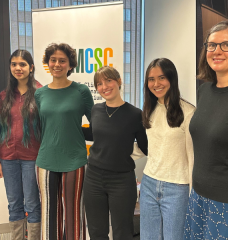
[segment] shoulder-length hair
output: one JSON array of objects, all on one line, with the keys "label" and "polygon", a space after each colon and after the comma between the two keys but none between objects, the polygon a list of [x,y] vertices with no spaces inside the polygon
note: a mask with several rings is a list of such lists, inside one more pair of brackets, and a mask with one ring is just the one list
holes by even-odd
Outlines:
[{"label": "shoulder-length hair", "polygon": [[[207,51],[205,47],[203,47],[201,51],[199,62],[199,68],[198,66],[199,71],[199,73],[197,76],[198,79],[212,82],[216,84],[217,83],[217,79],[215,71],[210,67],[207,61],[206,54],[207,56]],[[213,33],[228,29],[228,20],[224,21],[222,21],[217,24],[210,29],[205,40],[205,43],[207,43],[210,36]]]},{"label": "shoulder-length hair", "polygon": [[148,85],[148,80],[149,74],[151,69],[155,67],[160,67],[163,73],[169,82],[170,83],[170,87],[165,96],[164,101],[165,106],[167,110],[167,122],[170,127],[179,127],[184,119],[184,115],[182,109],[180,105],[180,93],[178,85],[178,76],[177,71],[175,66],[169,59],[163,58],[159,58],[152,61],[149,65],[146,71],[144,86],[144,93],[143,118],[143,123],[144,127],[148,129],[151,128],[150,121],[150,117],[156,106],[158,98],[149,90]]},{"label": "shoulder-length hair", "polygon": [[33,59],[31,55],[28,51],[19,49],[14,51],[9,60],[9,76],[4,100],[1,101],[0,116],[0,141],[1,143],[5,141],[6,145],[10,137],[11,133],[11,109],[13,104],[15,100],[15,91],[18,85],[18,81],[12,74],[10,67],[12,58],[15,57],[20,57],[27,62],[31,70],[29,74],[27,85],[28,89],[25,95],[25,98],[21,112],[23,119],[23,137],[22,142],[25,147],[29,147],[28,146],[30,139],[30,130],[31,128],[30,123],[32,120],[32,127],[34,131],[34,134],[37,140],[40,140],[40,131],[38,111],[37,107],[35,103],[34,94],[36,90],[36,82],[34,78],[34,73],[35,69]]}]

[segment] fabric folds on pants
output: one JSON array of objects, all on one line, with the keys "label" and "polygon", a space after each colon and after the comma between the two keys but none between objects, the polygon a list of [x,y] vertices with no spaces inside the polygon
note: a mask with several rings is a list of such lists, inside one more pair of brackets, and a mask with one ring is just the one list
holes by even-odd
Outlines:
[{"label": "fabric folds on pants", "polygon": [[[37,167],[37,175],[38,183],[40,191],[41,198],[42,228],[42,233],[41,240],[62,240],[64,231],[66,236],[66,240],[85,240],[85,226],[84,209],[82,191],[84,177],[84,173],[85,169],[84,166],[71,172],[53,172]],[[65,218],[65,225],[63,222],[63,208],[64,206]]]},{"label": "fabric folds on pants", "polygon": [[134,228],[133,225],[133,218],[137,195],[135,174],[134,171],[126,172],[122,173],[109,171],[100,169],[91,165],[89,165],[86,172],[84,187],[84,196],[87,220],[90,239],[97,240],[108,240],[109,228],[109,212],[110,212],[112,232],[113,232],[113,240],[132,240]]},{"label": "fabric folds on pants", "polygon": [[41,221],[41,209],[39,196],[39,192],[36,179],[35,168],[35,161],[31,160],[1,160],[3,174],[7,197],[9,205],[8,204],[9,212],[9,221],[12,222],[21,220],[26,217],[26,213],[28,214],[27,221],[30,223],[37,223]]},{"label": "fabric folds on pants", "polygon": [[184,226],[187,209],[189,194],[189,184],[175,184],[157,180],[150,177],[144,174],[142,179],[140,191],[140,240],[183,240],[184,230]]}]

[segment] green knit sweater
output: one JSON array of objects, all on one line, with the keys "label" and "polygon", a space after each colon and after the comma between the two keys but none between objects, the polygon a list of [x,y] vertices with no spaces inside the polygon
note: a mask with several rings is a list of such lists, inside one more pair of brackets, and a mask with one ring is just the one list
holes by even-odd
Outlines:
[{"label": "green knit sweater", "polygon": [[90,122],[91,110],[93,104],[93,100],[90,91],[86,85],[73,82],[69,87],[58,89],[50,89],[47,85],[39,89],[35,93],[35,98],[38,108],[40,117],[42,132],[42,140],[36,162],[37,166],[41,168],[56,172],[69,172],[84,166],[87,162],[87,154],[84,136],[81,127],[83,114],[85,115]]}]

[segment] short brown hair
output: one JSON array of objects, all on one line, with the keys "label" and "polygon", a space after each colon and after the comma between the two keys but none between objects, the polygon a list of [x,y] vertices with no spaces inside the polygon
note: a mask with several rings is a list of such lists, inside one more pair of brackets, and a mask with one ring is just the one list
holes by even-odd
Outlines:
[{"label": "short brown hair", "polygon": [[[197,76],[198,79],[212,82],[217,83],[217,79],[215,71],[210,67],[207,61],[206,54],[207,56],[207,51],[205,47],[203,47],[200,55],[199,64],[199,73]],[[224,21],[222,21],[212,27],[209,31],[205,40],[205,42],[206,44],[211,34],[213,34],[213,33],[228,29],[228,20]]]},{"label": "short brown hair", "polygon": [[[102,77],[106,79],[110,79],[114,80],[118,82],[119,78],[120,80],[120,75],[118,71],[114,68],[109,66],[104,66],[100,68],[96,71],[96,72],[94,76],[94,85],[97,90],[97,85],[99,81],[100,78]],[[118,88],[121,89],[121,86]]]},{"label": "short brown hair", "polygon": [[75,67],[77,67],[76,51],[71,47],[68,44],[64,43],[59,44],[53,43],[51,43],[45,50],[45,54],[43,59],[43,63],[48,65],[51,55],[53,55],[55,51],[59,50],[64,52],[67,56],[68,57],[70,66],[72,69],[68,71],[67,76],[71,75],[71,74],[74,70]]}]

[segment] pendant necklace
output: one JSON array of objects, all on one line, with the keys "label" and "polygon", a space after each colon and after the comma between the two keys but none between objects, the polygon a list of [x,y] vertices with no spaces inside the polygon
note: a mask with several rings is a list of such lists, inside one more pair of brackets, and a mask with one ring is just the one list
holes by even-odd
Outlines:
[{"label": "pendant necklace", "polygon": [[107,105],[105,103],[106,107],[106,112],[110,119],[111,116],[112,118],[112,116],[120,107],[120,106],[111,114],[108,113],[107,109]]}]

